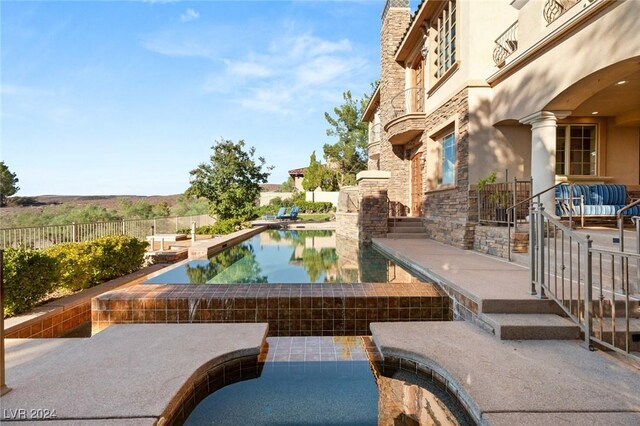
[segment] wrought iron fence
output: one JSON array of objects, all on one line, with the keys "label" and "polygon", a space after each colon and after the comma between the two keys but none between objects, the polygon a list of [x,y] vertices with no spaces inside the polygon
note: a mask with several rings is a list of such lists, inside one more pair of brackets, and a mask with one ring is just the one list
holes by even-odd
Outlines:
[{"label": "wrought iron fence", "polygon": [[544,6],[543,11],[543,16],[547,24],[550,24],[572,7],[582,0],[547,0]]},{"label": "wrought iron fence", "polygon": [[478,209],[478,223],[497,225],[505,225],[512,223],[525,222],[528,214],[529,205],[521,202],[530,197],[531,189],[531,180],[521,180],[515,179],[511,182],[493,183],[487,184],[482,187],[477,189]]},{"label": "wrought iron fence", "polygon": [[397,94],[392,98],[391,103],[394,113],[394,118],[407,114],[424,112],[424,102],[426,95],[425,87],[413,87],[404,90]]},{"label": "wrought iron fence", "polygon": [[139,219],[104,222],[82,223],[74,223],[66,225],[53,225],[34,227],[28,227],[6,228],[0,229],[0,248],[24,246],[31,248],[42,248],[60,243],[85,241],[105,236],[118,235],[127,235],[142,239],[146,236],[161,233],[175,233],[179,230],[191,227],[192,222],[196,222],[196,226],[210,225],[215,223],[214,219],[207,215],[171,217],[148,219]]},{"label": "wrought iron fence", "polygon": [[369,137],[369,144],[372,144],[380,141],[381,139],[381,124],[379,123],[375,123],[377,124],[372,125]]},{"label": "wrought iron fence", "polygon": [[531,209],[530,242],[529,248],[531,257],[531,292],[543,298],[549,297],[556,301],[563,310],[583,330],[585,343],[590,346],[594,343],[611,350],[624,353],[640,361],[640,342],[636,341],[640,333],[640,308],[638,296],[638,275],[637,266],[640,261],[640,254],[592,247],[592,241],[589,236],[583,237],[564,225],[544,210],[542,204],[535,202]]},{"label": "wrought iron fence", "polygon": [[502,34],[495,40],[495,44],[493,52],[493,59],[496,66],[501,67],[505,64],[506,58],[512,54],[518,47],[518,36],[517,32],[518,28],[518,21],[516,21]]}]

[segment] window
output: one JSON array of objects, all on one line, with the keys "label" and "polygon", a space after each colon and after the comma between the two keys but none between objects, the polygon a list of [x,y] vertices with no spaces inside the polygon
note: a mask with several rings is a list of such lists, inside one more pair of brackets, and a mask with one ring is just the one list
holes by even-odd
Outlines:
[{"label": "window", "polygon": [[446,135],[439,140],[441,147],[441,159],[440,163],[441,171],[439,175],[438,182],[439,185],[453,185],[455,182],[456,162],[455,141],[454,134],[453,132]]},{"label": "window", "polygon": [[563,175],[597,175],[597,143],[596,139],[597,129],[597,125],[558,125],[556,132],[556,174]]},{"label": "window", "polygon": [[439,78],[448,70],[452,67],[456,60],[456,5],[455,0],[451,0],[445,7],[438,18],[437,25],[437,46],[436,69],[436,77]]}]

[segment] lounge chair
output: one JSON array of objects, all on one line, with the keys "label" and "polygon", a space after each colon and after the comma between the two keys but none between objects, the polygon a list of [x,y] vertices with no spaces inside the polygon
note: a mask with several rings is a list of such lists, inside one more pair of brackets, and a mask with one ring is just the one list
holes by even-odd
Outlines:
[{"label": "lounge chair", "polygon": [[281,219],[286,213],[286,209],[285,207],[281,207],[279,210],[276,215],[270,214],[264,215],[262,216],[263,220],[270,220]]},{"label": "lounge chair", "polygon": [[282,219],[293,220],[297,220],[298,213],[299,209],[297,206],[293,206],[289,215],[285,215],[279,218]]}]

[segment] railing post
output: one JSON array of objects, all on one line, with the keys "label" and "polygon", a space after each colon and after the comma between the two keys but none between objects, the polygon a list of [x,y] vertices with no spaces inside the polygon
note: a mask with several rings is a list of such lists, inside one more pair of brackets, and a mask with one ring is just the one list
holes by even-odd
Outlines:
[{"label": "railing post", "polygon": [[72,222],[72,237],[71,241],[75,243],[76,241],[77,243],[77,226],[76,222]]},{"label": "railing post", "polygon": [[0,248],[0,395],[4,395],[12,389],[5,384],[5,346],[4,323],[4,282],[3,278],[4,258],[4,250]]},{"label": "railing post", "polygon": [[191,241],[194,242],[196,241],[196,223],[197,222],[193,221],[191,223]]},{"label": "railing post", "polygon": [[[625,250],[624,241],[624,216],[622,212],[618,212],[617,225],[618,223],[619,245],[619,249],[622,254]],[[621,276],[621,288],[624,295],[626,289],[625,284],[625,280],[628,286],[628,266],[626,266],[625,257],[621,256],[620,260]]]},{"label": "railing post", "polygon": [[530,224],[529,229],[529,243],[530,265],[530,278],[531,286],[530,295],[537,295],[536,288],[536,267],[537,263],[536,254],[536,235],[535,228],[536,230],[537,213],[532,202],[529,208],[529,220]]},{"label": "railing post", "polygon": [[545,209],[543,204],[540,202],[538,205],[537,232],[538,236],[537,240],[538,250],[538,261],[537,266],[538,274],[537,274],[540,285],[540,299],[546,299],[545,290],[545,264],[544,260],[545,254],[544,250],[545,242],[545,229],[544,216],[543,214]]},{"label": "railing post", "polygon": [[589,235],[586,235],[586,246],[584,252],[584,261],[583,259],[584,271],[585,300],[584,309],[584,343],[587,348],[590,348],[590,340],[592,329],[592,317],[591,313],[592,303],[592,252],[591,254],[592,241]]},{"label": "railing post", "polygon": [[[640,255],[640,216],[634,216],[631,220],[635,221],[636,227],[636,253]],[[636,259],[636,282],[634,288],[629,290],[629,291],[633,290],[634,294],[639,290],[637,285],[640,285],[640,259]]]},{"label": "railing post", "polygon": [[121,231],[122,235],[126,235],[126,223],[124,219],[123,219],[121,223]]}]

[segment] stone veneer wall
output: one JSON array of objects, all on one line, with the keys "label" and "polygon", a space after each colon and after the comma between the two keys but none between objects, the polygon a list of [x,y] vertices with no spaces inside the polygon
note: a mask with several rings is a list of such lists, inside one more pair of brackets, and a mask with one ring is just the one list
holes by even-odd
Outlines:
[{"label": "stone veneer wall", "polygon": [[359,180],[360,196],[360,206],[358,220],[360,234],[359,241],[370,242],[372,238],[386,238],[388,227],[388,208],[387,193],[388,179],[369,179],[365,178]]},{"label": "stone veneer wall", "polygon": [[[508,243],[509,233],[507,227],[487,226],[477,226],[475,230],[474,246],[474,250],[484,253],[504,258],[508,258]],[[528,251],[528,232],[512,232],[512,251],[518,253],[523,253]]]},{"label": "stone veneer wall", "polygon": [[358,224],[358,213],[340,212],[339,210],[336,214],[336,235],[340,237],[352,238],[357,240],[359,235]]},{"label": "stone veneer wall", "polygon": [[[453,117],[457,115],[456,132],[456,158],[457,162],[456,173],[456,184],[454,188],[435,191],[425,193],[423,201],[423,222],[429,238],[466,249],[472,248],[474,244],[474,231],[476,224],[471,221],[471,216],[478,215],[471,210],[471,199],[469,189],[468,159],[469,141],[468,130],[469,122],[468,89],[464,89],[457,94],[435,111],[427,116],[425,120],[425,130],[422,137],[423,143],[427,144],[428,137]],[[426,171],[423,171],[423,176],[427,175]]]},{"label": "stone veneer wall", "polygon": [[384,131],[384,125],[396,117],[391,100],[405,89],[405,71],[402,65],[398,64],[394,58],[396,50],[410,22],[410,10],[407,2],[396,2],[392,1],[387,4],[383,18],[381,33],[381,70],[380,93],[380,115],[382,128],[380,150],[380,170],[392,172],[388,193],[390,200],[405,205],[409,205],[408,180],[408,162],[404,160],[404,148],[400,146],[392,146],[389,142],[389,134]]}]

